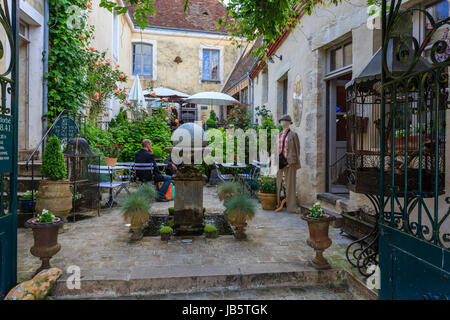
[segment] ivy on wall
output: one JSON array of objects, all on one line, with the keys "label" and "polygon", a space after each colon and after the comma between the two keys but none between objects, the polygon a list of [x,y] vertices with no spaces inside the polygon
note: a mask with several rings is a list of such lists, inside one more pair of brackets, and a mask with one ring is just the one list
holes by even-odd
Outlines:
[{"label": "ivy on wall", "polygon": [[[85,68],[86,62],[85,50],[86,42],[92,35],[92,28],[86,28],[85,19],[76,20],[74,13],[75,8],[87,8],[87,0],[49,0],[49,45],[48,72],[44,75],[47,79],[48,83],[48,110],[49,124],[64,109],[71,111],[77,111],[84,108],[86,97],[84,93],[86,86],[85,76],[86,72]],[[83,14],[87,15],[87,11]]]}]

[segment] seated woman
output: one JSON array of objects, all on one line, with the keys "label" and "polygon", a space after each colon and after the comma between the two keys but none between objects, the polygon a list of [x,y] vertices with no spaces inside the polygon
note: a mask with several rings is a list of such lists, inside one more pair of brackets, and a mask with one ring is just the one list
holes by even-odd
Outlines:
[{"label": "seated woman", "polygon": [[151,141],[148,139],[144,139],[142,142],[143,149],[137,152],[135,156],[135,163],[152,163],[154,170],[138,170],[136,173],[137,178],[144,183],[152,181],[156,182],[164,182],[161,188],[159,189],[157,201],[160,202],[169,202],[165,199],[165,195],[172,181],[170,176],[161,174],[159,170],[155,161],[153,153],[151,147]]}]

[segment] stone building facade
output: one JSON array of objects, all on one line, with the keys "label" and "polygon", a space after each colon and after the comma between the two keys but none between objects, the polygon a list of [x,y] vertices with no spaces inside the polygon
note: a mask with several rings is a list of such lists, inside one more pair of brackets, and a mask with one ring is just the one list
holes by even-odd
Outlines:
[{"label": "stone building facade", "polygon": [[[337,6],[325,7],[317,6],[311,15],[301,14],[297,25],[292,29],[287,31],[266,49],[270,58],[267,62],[261,61],[249,71],[253,82],[253,107],[265,105],[272,111],[275,122],[284,114],[289,114],[294,122],[292,129],[296,131],[300,139],[301,151],[301,168],[297,173],[297,196],[299,205],[310,205],[320,200],[324,207],[338,211],[350,211],[359,208],[371,210],[371,206],[364,196],[348,191],[344,185],[333,185],[333,166],[338,165],[346,151],[346,139],[344,115],[346,100],[345,85],[366,65],[381,46],[381,31],[379,21],[368,21],[368,8],[365,0],[353,0],[344,2]],[[413,16],[413,35],[423,40],[424,18],[417,16]],[[425,9],[435,5],[437,1],[404,1],[404,6],[420,6]],[[449,173],[449,165],[447,161],[446,186],[450,186]],[[440,201],[442,210],[446,210],[448,206],[444,204],[445,195]],[[449,140],[447,131],[447,154],[449,151]],[[447,128],[449,117],[447,111]]]},{"label": "stone building facade", "polygon": [[[143,90],[150,90],[161,86],[179,91],[190,95],[204,91],[220,91],[240,54],[239,50],[227,34],[226,30],[216,28],[217,20],[226,14],[223,4],[216,0],[197,0],[191,1],[187,11],[183,9],[184,2],[173,0],[155,2],[156,15],[148,18],[149,26],[143,30],[137,26],[132,15],[134,9],[130,8],[129,14],[117,16],[104,9],[99,7],[100,0],[94,0],[92,4],[93,10],[88,22],[95,26],[95,37],[93,45],[96,49],[108,51],[109,58],[116,62],[128,76],[127,89],[130,89],[134,81],[134,74],[139,73]],[[198,106],[195,112],[197,120],[207,121],[211,106]],[[115,102],[111,102],[111,118],[119,109],[119,105]],[[217,114],[221,111],[218,106],[213,106]],[[143,57],[140,66],[135,63]]]}]

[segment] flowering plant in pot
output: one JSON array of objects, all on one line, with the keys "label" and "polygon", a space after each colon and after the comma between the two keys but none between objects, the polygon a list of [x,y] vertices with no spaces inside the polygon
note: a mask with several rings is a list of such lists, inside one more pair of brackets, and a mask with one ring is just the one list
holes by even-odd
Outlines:
[{"label": "flowering plant in pot", "polygon": [[170,240],[170,236],[171,237],[173,233],[173,229],[169,226],[165,226],[165,227],[160,228],[160,232],[161,238],[162,241],[166,241]]},{"label": "flowering plant in pot", "polygon": [[50,268],[50,260],[56,253],[60,251],[61,246],[58,242],[58,231],[60,226],[67,222],[65,218],[60,216],[56,216],[50,211],[46,209],[43,209],[41,214],[26,221],[25,226],[32,229],[34,238],[34,244],[30,250],[31,254],[41,259],[42,263],[36,273],[40,272],[42,270]]},{"label": "flowering plant in pot", "polygon": [[311,261],[313,266],[317,269],[326,269],[330,268],[330,267],[327,261],[323,256],[324,250],[331,246],[332,242],[328,235],[329,226],[330,222],[335,220],[336,218],[329,214],[325,213],[321,207],[320,203],[316,202],[312,207],[307,214],[302,215],[302,219],[307,220],[309,231],[309,237],[306,242],[311,247],[316,251],[316,255]]},{"label": "flowering plant in pot", "polygon": [[41,213],[44,208],[57,215],[67,217],[70,213],[72,209],[72,192],[70,186],[70,181],[66,177],[67,171],[64,156],[61,151],[61,142],[57,136],[52,136],[48,138],[42,160],[42,165],[41,170],[42,174],[46,179],[40,180],[36,201],[36,212]]},{"label": "flowering plant in pot", "polygon": [[156,191],[153,185],[144,184],[135,192],[130,194],[122,201],[121,206],[121,210],[123,214],[124,220],[130,223],[130,231],[132,232],[132,236],[130,237],[130,241],[137,241],[143,238],[142,229],[144,225],[148,220],[149,218],[149,213],[150,209],[156,198]]},{"label": "flowering plant in pot", "polygon": [[108,144],[104,145],[100,145],[99,147],[101,151],[105,157],[105,162],[107,166],[111,166],[112,167],[116,165],[117,161],[118,158],[122,151],[124,147],[123,145],[115,144]]},{"label": "flowering plant in pot", "polygon": [[33,212],[35,207],[37,195],[37,191],[33,192],[30,190],[25,191],[22,195],[18,197],[18,206],[21,212],[24,213],[29,213]]},{"label": "flowering plant in pot", "polygon": [[258,184],[259,190],[258,197],[264,210],[272,210],[275,208],[277,201],[277,192],[276,177],[264,176],[258,179]]},{"label": "flowering plant in pot", "polygon": [[228,200],[224,204],[226,208],[225,212],[225,216],[230,223],[235,229],[234,235],[236,239],[241,240],[246,239],[245,228],[247,225],[247,221],[252,220],[255,214],[256,210],[256,206],[255,201],[245,194],[239,193]]}]

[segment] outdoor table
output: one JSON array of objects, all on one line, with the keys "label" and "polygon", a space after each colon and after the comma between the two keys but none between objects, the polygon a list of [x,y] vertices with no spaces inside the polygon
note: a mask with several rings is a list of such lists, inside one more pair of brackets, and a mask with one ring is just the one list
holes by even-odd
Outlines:
[{"label": "outdoor table", "polygon": [[[122,170],[129,169],[129,167],[125,166],[99,166],[99,169],[102,170],[108,170],[109,174],[109,179],[111,186],[113,183],[113,179],[114,175],[117,170]],[[115,201],[114,202],[113,196],[113,192],[112,188],[109,188],[109,198],[106,204],[108,205],[108,204],[112,207]]]},{"label": "outdoor table", "polygon": [[223,163],[220,165],[226,168],[231,168],[233,172],[234,180],[236,180],[238,175],[236,168],[237,169],[242,169],[247,168],[247,164],[241,163],[233,164],[235,163]]}]

